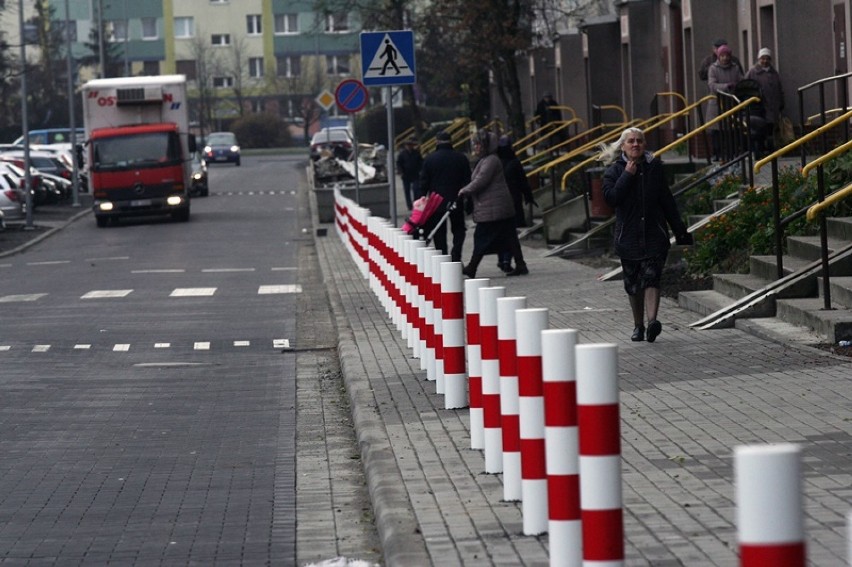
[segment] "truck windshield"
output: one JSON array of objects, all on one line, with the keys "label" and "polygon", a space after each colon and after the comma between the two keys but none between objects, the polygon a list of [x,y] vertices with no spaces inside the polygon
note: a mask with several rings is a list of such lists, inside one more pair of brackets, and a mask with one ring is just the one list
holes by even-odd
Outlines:
[{"label": "truck windshield", "polygon": [[179,138],[175,132],[162,132],[131,135],[97,139],[92,140],[93,170],[112,170],[128,168],[153,167],[181,163]]}]

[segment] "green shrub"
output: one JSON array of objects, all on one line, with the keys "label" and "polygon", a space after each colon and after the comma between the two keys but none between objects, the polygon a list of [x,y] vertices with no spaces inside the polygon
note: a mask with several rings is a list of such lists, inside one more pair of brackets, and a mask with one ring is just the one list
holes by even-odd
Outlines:
[{"label": "green shrub", "polygon": [[284,147],[292,145],[291,136],[288,127],[278,115],[267,113],[251,113],[233,121],[230,126],[243,148],[263,148]]}]

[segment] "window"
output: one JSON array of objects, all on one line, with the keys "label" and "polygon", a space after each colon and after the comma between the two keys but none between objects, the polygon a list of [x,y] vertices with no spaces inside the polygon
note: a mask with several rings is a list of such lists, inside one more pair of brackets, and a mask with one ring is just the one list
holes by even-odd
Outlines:
[{"label": "window", "polygon": [[213,77],[213,88],[229,88],[233,87],[234,82],[232,77],[225,77],[219,76],[221,77]]},{"label": "window", "polygon": [[216,46],[229,46],[231,42],[230,39],[230,34],[213,34],[211,37],[211,45]]},{"label": "window", "polygon": [[156,18],[150,17],[141,18],[142,28],[142,36],[143,40],[155,40],[159,38],[157,27],[157,22]]},{"label": "window", "polygon": [[249,76],[253,78],[261,78],[264,76],[263,59],[262,57],[251,57],[248,59],[249,69]]},{"label": "window", "polygon": [[247,35],[262,35],[262,15],[246,15]]},{"label": "window", "polygon": [[186,76],[187,80],[191,81],[197,79],[197,69],[195,60],[176,60],[176,71],[178,74],[182,74]]},{"label": "window", "polygon": [[288,14],[279,14],[275,15],[274,34],[295,34],[299,33],[298,24],[298,15],[294,13]]},{"label": "window", "polygon": [[280,77],[286,77],[291,78],[301,76],[301,58],[298,56],[277,57],[277,75]]},{"label": "window", "polygon": [[340,32],[344,32],[349,30],[348,15],[347,13],[337,13],[335,14],[328,14],[326,17],[326,26],[325,30],[327,33]]},{"label": "window", "polygon": [[112,20],[107,23],[107,29],[110,30],[109,40],[113,42],[123,42],[127,41],[127,20]]},{"label": "window", "polygon": [[249,104],[253,113],[261,113],[265,111],[264,104],[264,100],[257,98],[259,99],[250,99]]},{"label": "window", "polygon": [[155,76],[160,74],[159,65],[159,61],[143,61],[143,74],[147,76]]},{"label": "window", "polygon": [[326,56],[327,70],[327,75],[348,75],[350,72],[349,62],[347,56],[328,55]]},{"label": "window", "polygon": [[175,17],[174,22],[175,38],[190,38],[194,37],[194,17]]},{"label": "window", "polygon": [[[77,28],[76,21],[71,20],[67,29],[70,36],[68,39],[72,42],[77,42]],[[60,37],[65,38],[65,32],[66,28],[64,20],[56,20],[51,22],[52,27],[54,24],[60,31]],[[2,9],[2,0],[0,0],[0,9]]]}]

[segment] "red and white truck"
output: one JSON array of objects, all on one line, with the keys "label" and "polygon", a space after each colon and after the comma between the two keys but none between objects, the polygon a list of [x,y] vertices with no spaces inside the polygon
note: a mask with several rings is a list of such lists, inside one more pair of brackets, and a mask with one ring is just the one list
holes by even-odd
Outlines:
[{"label": "red and white truck", "polygon": [[94,212],[97,224],[100,228],[119,217],[167,214],[180,221],[188,221],[190,216],[191,158],[196,149],[195,136],[189,133],[186,80],[184,75],[164,75],[90,80],[82,86],[84,124],[86,137],[89,189],[94,198]]}]

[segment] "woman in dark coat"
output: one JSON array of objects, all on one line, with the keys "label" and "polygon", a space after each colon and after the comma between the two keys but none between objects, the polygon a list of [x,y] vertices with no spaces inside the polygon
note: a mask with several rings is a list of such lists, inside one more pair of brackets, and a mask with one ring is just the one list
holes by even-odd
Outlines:
[{"label": "woman in dark coat", "polygon": [[[533,203],[532,191],[522,163],[513,150],[511,137],[505,135],[500,137],[497,150],[497,155],[500,159],[503,166],[504,175],[513,200],[515,211],[515,225],[520,228],[526,226],[526,220],[524,208],[524,203],[528,204]],[[505,251],[498,255],[498,266],[503,272],[512,272],[511,261],[511,252]]]},{"label": "woman in dark coat", "polygon": [[644,132],[637,128],[629,128],[623,131],[619,139],[611,145],[602,147],[601,159],[608,163],[615,159],[605,172],[603,180],[604,200],[617,211],[614,238],[615,251],[621,259],[625,289],[628,295],[634,322],[633,341],[645,340],[645,317],[647,316],[647,341],[654,342],[663,328],[657,319],[660,297],[660,281],[670,244],[669,226],[675,234],[678,244],[691,244],[691,236],[681,218],[665,177],[661,161],[645,150]]},{"label": "woman in dark coat", "polygon": [[486,254],[509,250],[515,261],[515,269],[507,273],[509,277],[529,274],[515,227],[515,208],[504,176],[502,164],[496,154],[498,140],[496,134],[481,129],[474,137],[474,151],[479,160],[474,168],[470,182],[457,193],[459,198],[470,197],[473,202],[473,219],[476,223],[474,238],[474,249],[470,262],[464,267],[463,272],[467,277],[474,278],[479,264]]}]

